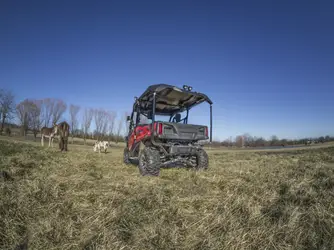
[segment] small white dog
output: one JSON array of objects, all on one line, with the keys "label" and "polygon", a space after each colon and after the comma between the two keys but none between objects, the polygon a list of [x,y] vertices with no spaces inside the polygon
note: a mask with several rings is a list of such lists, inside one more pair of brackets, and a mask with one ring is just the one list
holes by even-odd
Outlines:
[{"label": "small white dog", "polygon": [[103,149],[105,153],[106,153],[109,146],[109,145],[107,141],[98,141],[96,142],[95,143],[93,147],[94,152],[99,151],[100,154],[102,149]]}]

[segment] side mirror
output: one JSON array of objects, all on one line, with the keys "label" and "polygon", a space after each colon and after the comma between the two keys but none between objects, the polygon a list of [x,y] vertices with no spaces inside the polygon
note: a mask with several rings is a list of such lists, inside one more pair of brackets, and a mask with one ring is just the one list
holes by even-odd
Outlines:
[{"label": "side mirror", "polygon": [[131,119],[131,117],[129,116],[127,116],[127,121],[130,121]]}]

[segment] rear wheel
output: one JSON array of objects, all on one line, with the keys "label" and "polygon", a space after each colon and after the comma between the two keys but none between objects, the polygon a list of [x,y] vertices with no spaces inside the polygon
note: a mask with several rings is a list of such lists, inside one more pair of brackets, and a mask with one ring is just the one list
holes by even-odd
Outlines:
[{"label": "rear wheel", "polygon": [[143,176],[159,176],[160,170],[160,163],[161,163],[160,159],[160,155],[159,151],[154,148],[150,147],[145,147],[141,152],[139,158],[139,162],[138,166],[140,174]]},{"label": "rear wheel", "polygon": [[199,149],[196,154],[197,162],[196,170],[206,170],[208,168],[209,162],[208,156],[205,150],[201,149]]},{"label": "rear wheel", "polygon": [[123,162],[126,164],[131,164],[129,157],[129,152],[128,148],[124,148],[123,158]]}]

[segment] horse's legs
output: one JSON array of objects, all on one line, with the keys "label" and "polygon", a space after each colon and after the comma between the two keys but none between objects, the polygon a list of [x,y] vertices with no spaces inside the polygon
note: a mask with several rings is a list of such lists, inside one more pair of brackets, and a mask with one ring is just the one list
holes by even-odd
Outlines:
[{"label": "horse's legs", "polygon": [[64,150],[67,151],[68,150],[67,147],[68,142],[68,138],[66,138],[68,137],[64,138]]},{"label": "horse's legs", "polygon": [[44,145],[44,137],[45,136],[41,135],[41,142],[42,148]]},{"label": "horse's legs", "polygon": [[60,140],[59,144],[60,150],[63,151],[64,147],[64,140],[61,136],[60,138],[59,142]]}]

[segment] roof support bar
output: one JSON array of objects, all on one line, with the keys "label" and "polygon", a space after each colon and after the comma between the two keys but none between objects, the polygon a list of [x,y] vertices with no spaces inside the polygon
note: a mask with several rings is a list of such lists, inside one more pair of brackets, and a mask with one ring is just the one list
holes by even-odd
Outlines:
[{"label": "roof support bar", "polygon": [[156,92],[153,93],[152,108],[152,117],[151,121],[152,119],[151,134],[151,139],[153,142],[154,138],[154,128],[155,118],[156,102]]},{"label": "roof support bar", "polygon": [[210,144],[212,141],[212,104],[210,104]]}]

